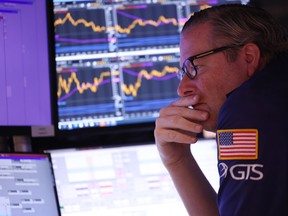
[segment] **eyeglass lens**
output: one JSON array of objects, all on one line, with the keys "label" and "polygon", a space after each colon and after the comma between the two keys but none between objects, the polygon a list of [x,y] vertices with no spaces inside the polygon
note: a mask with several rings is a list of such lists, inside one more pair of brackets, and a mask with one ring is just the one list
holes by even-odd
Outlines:
[{"label": "eyeglass lens", "polygon": [[184,63],[183,67],[184,71],[190,79],[192,79],[196,76],[197,72],[195,66],[192,61],[191,62],[188,58]]}]

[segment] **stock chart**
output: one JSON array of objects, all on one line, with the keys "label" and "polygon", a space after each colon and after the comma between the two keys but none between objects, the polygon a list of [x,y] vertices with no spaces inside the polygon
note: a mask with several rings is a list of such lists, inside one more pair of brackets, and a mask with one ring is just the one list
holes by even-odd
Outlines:
[{"label": "stock chart", "polygon": [[218,0],[208,1],[180,1],[172,0],[151,2],[142,0],[134,1],[68,1],[54,0],[55,60],[56,58],[58,111],[59,119],[58,128],[65,130],[81,127],[93,127],[154,121],[158,115],[161,108],[167,105],[177,98],[177,89],[179,82],[176,77],[179,65],[179,38],[181,30],[187,18],[197,11],[218,4]]}]

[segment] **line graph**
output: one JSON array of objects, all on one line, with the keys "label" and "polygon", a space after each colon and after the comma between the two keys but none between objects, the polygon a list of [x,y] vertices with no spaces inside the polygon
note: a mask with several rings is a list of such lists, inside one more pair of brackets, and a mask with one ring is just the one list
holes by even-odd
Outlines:
[{"label": "line graph", "polygon": [[[93,101],[93,103],[112,101],[113,96],[111,84],[115,83],[120,83],[119,87],[128,100],[141,100],[153,97],[165,98],[166,97],[176,97],[176,89],[178,85],[178,81],[176,78],[176,73],[178,69],[175,64],[159,63],[148,64],[142,63],[140,64],[131,64],[122,68],[122,80],[121,82],[119,71],[115,71],[111,72],[109,68],[83,68],[73,69],[73,68],[62,70],[58,73],[57,90],[58,101],[72,102],[73,104],[78,103],[83,103],[88,104]],[[171,86],[175,86],[174,90]],[[114,78],[111,78],[112,73]]]},{"label": "line graph", "polygon": [[96,25],[95,22],[91,21],[88,21],[82,18],[80,18],[76,20],[73,18],[70,12],[68,12],[65,16],[64,18],[57,18],[54,23],[54,26],[57,27],[59,25],[63,25],[67,22],[71,23],[74,27],[76,27],[82,24],[83,25],[87,28],[89,28],[94,32],[102,32],[106,30],[106,27],[104,26]]},{"label": "line graph", "polygon": [[109,49],[109,43],[113,42],[114,39],[108,36],[107,31],[107,22],[104,9],[71,9],[69,10],[57,11],[54,15],[55,38],[56,44],[56,52],[59,53],[65,52],[86,51],[96,50],[100,51]]},{"label": "line graph", "polygon": [[[71,128],[81,126],[85,123],[90,127],[105,123],[115,125],[155,120],[161,108],[178,98],[177,89],[179,82],[176,75],[179,65],[179,46],[180,32],[190,15],[202,9],[221,2],[226,2],[226,0],[198,1],[176,1],[172,0],[160,1],[60,1],[54,4],[55,55],[57,75],[57,82],[58,112],[61,126]],[[228,0],[232,2],[237,0]]]},{"label": "line graph", "polygon": [[111,72],[109,68],[93,68],[89,67],[83,68],[62,70],[61,73],[58,73],[58,84],[57,91],[58,101],[62,101],[82,104],[88,104],[108,102],[112,102],[112,95],[111,82],[119,82],[119,79],[115,78],[112,81],[111,76],[112,72],[115,77],[120,73],[117,71]]},{"label": "line graph", "polygon": [[[149,25],[154,27],[158,27],[164,24],[171,24],[175,26],[179,25],[178,24],[177,20],[174,18],[168,18],[168,19],[163,16],[160,16],[156,21],[154,20],[146,20],[140,19],[138,18],[131,23],[127,28],[123,28],[119,25],[116,26],[116,29],[119,33],[124,34],[131,34],[133,29],[135,29],[137,25],[142,27],[147,26]],[[118,11],[118,14],[126,15],[125,13]]]},{"label": "line graph", "polygon": [[162,5],[154,4],[156,5],[144,5],[141,7],[121,7],[116,10],[117,14],[117,23],[116,28],[119,46],[119,48],[133,48],[138,46],[141,42],[146,41],[140,45],[142,47],[163,45],[162,43],[164,40],[166,45],[173,45],[178,44],[179,38],[179,25],[177,16],[176,5],[172,4]]},{"label": "line graph", "polygon": [[[150,63],[148,64],[139,64],[131,65],[127,67],[123,67],[123,77],[124,81],[121,86],[123,93],[129,98],[135,100],[141,100],[154,98],[176,97],[176,90],[178,85],[178,81],[176,77],[176,73],[178,70],[175,63],[168,64],[166,63]],[[172,86],[176,87],[174,90]]]},{"label": "line graph", "polygon": [[179,40],[179,26],[182,25],[182,19],[178,17],[176,4],[147,4],[135,6],[121,6],[115,7],[109,11],[109,7],[97,8],[63,8],[54,12],[55,41],[56,53],[91,52],[100,52],[104,51],[117,52],[128,48],[131,49],[144,48],[154,46],[178,46]]}]

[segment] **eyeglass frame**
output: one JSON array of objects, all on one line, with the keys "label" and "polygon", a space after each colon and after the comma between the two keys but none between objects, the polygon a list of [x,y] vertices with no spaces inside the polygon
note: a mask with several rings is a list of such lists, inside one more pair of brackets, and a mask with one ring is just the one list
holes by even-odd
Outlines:
[{"label": "eyeglass frame", "polygon": [[[230,45],[228,46],[224,46],[207,51],[193,56],[188,57],[183,63],[182,67],[177,71],[177,76],[179,80],[182,80],[185,74],[186,74],[189,79],[192,80],[196,77],[198,73],[197,68],[193,61],[196,59],[202,58],[213,54],[218,53],[231,48],[235,48],[243,46],[244,45]],[[190,73],[185,64],[188,60],[189,61],[193,67],[194,71],[195,74],[193,75]]]}]

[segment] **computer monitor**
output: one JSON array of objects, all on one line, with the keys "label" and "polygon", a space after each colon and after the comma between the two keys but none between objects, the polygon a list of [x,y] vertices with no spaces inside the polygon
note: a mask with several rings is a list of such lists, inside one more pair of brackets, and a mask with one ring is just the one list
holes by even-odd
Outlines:
[{"label": "computer monitor", "polygon": [[[112,216],[127,215],[156,216],[162,215],[171,216],[179,215],[183,216],[188,215],[171,179],[166,169],[163,165],[160,158],[155,143],[124,146],[109,146],[103,145],[103,148],[77,148],[47,150],[51,155],[62,216],[72,216],[77,215],[86,216],[91,215]],[[203,139],[191,147],[193,153],[204,173],[216,191],[218,190],[218,180],[216,146],[215,139]]]},{"label": "computer monitor", "polygon": [[0,178],[1,182],[0,187],[0,215],[7,216],[41,216],[45,215],[54,216],[60,216],[60,211],[53,173],[50,156],[49,154],[37,153],[0,153]]},{"label": "computer monitor", "polygon": [[[28,135],[31,133],[28,127],[33,126],[51,126],[53,123],[51,92],[50,91],[50,54],[49,37],[47,16],[49,11],[47,1],[21,0],[16,1],[12,0],[4,0],[0,2],[0,97],[0,135]],[[51,63],[51,68],[54,68]]]},{"label": "computer monitor", "polygon": [[159,114],[159,110],[177,98],[177,89],[179,82],[176,77],[179,65],[179,37],[181,29],[184,23],[191,14],[203,8],[225,3],[241,3],[241,1],[232,0],[190,1],[177,1],[173,0],[159,1],[142,0],[132,1],[87,1],[53,0],[54,10],[55,55],[57,78],[57,98],[58,128],[60,134],[68,131],[89,128],[94,128],[94,133],[106,132],[105,128],[109,127],[116,131],[120,128],[126,126],[131,130],[136,130],[145,127],[150,128]]}]

